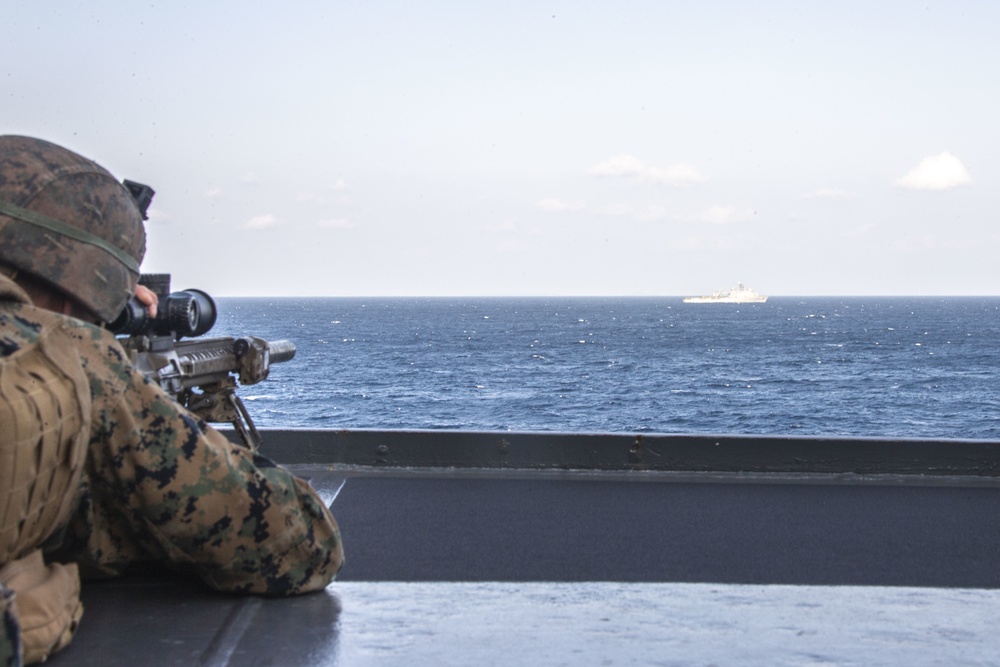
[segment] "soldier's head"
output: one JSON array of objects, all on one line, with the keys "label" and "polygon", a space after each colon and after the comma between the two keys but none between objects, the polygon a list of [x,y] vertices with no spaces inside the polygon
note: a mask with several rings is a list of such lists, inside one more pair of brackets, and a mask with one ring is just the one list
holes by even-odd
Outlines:
[{"label": "soldier's head", "polygon": [[102,322],[113,321],[135,290],[145,249],[145,233],[142,214],[129,190],[106,170],[93,162],[64,148],[39,139],[17,136],[0,136],[0,267],[6,267],[33,284],[45,286],[66,296]]}]

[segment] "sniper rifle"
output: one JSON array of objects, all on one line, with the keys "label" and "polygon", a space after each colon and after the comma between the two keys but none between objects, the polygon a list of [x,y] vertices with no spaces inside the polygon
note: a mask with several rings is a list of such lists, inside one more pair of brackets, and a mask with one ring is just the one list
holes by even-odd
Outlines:
[{"label": "sniper rifle", "polygon": [[138,282],[155,292],[159,300],[156,317],[151,317],[145,305],[133,296],[109,329],[117,335],[135,367],[191,412],[205,421],[232,424],[247,448],[256,452],[261,444],[261,438],[241,398],[235,394],[237,386],[255,384],[267,378],[271,364],[288,361],[294,357],[297,348],[291,340],[268,341],[254,336],[198,338],[212,329],[217,317],[215,302],[206,292],[193,289],[170,293],[170,274],[143,274]]}]

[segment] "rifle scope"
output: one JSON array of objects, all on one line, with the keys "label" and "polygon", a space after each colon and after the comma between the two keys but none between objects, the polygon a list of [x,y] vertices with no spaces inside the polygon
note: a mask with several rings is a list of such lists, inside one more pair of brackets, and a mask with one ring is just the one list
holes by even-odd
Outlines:
[{"label": "rifle scope", "polygon": [[217,317],[216,305],[212,297],[202,290],[192,289],[169,293],[169,274],[150,274],[141,276],[140,283],[150,288],[158,297],[157,313],[156,318],[150,317],[148,308],[134,296],[127,303],[115,321],[109,324],[108,329],[117,335],[137,335],[185,337],[194,337],[202,335],[209,331],[215,324]]}]

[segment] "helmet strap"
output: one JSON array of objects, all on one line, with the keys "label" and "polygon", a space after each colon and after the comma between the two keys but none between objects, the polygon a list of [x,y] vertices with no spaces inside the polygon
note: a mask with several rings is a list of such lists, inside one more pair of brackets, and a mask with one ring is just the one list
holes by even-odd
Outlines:
[{"label": "helmet strap", "polygon": [[32,225],[98,248],[110,254],[127,268],[135,274],[139,274],[139,264],[132,256],[100,237],[40,213],[0,200],[0,213]]}]

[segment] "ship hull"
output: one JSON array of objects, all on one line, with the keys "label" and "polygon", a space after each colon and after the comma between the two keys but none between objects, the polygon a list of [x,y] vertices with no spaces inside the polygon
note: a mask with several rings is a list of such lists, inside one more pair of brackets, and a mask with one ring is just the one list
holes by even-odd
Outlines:
[{"label": "ship hull", "polygon": [[760,297],[739,298],[723,297],[688,297],[683,299],[683,303],[694,303],[698,304],[707,303],[766,303],[768,296],[762,296]]}]

